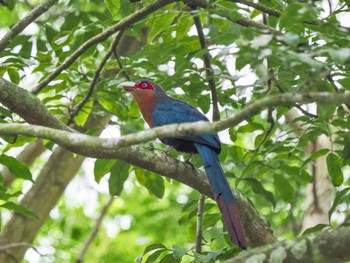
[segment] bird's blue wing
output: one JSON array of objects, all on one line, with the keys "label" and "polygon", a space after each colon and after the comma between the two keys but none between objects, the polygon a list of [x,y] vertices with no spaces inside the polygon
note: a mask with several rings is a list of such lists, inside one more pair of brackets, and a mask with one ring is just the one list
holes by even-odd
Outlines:
[{"label": "bird's blue wing", "polygon": [[[208,119],[200,112],[195,108],[184,102],[169,98],[165,101],[156,103],[153,109],[152,114],[153,124],[155,127],[170,124],[191,122],[202,121],[208,121]],[[217,150],[215,151],[220,151],[221,147],[219,138],[218,138],[217,134],[203,134],[199,135],[182,137],[180,138],[188,141],[195,142],[207,145]]]}]

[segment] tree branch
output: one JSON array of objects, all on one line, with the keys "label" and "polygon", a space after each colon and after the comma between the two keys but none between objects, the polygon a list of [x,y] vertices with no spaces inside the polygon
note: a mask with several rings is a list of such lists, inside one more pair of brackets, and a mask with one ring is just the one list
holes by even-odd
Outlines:
[{"label": "tree branch", "polygon": [[10,29],[4,36],[0,41],[0,52],[2,52],[7,46],[11,41],[13,39],[20,33],[30,24],[34,21],[41,15],[45,12],[59,0],[47,0],[37,6],[28,14]]},{"label": "tree branch", "polygon": [[282,33],[274,28],[247,18],[240,16],[238,19],[237,15],[233,16],[232,15],[232,10],[229,9],[221,6],[217,4],[215,4],[210,10],[211,12],[227,18],[229,20],[235,23],[245,27],[253,27],[259,29],[265,30],[272,34],[277,35],[281,35]]},{"label": "tree branch", "polygon": [[348,249],[350,244],[350,227],[341,227],[336,229],[331,229],[291,240],[289,239],[280,243],[276,243],[273,245],[254,249],[248,252],[247,254],[230,259],[224,262],[226,263],[261,262],[319,262],[328,263],[344,262],[350,259],[350,250]]},{"label": "tree branch", "polygon": [[47,109],[38,98],[26,90],[21,88],[14,84],[0,77],[0,102],[11,111],[16,113],[24,119],[27,123],[31,124],[42,125],[53,128],[70,131],[74,131],[72,129],[56,119]]},{"label": "tree branch", "polygon": [[[218,105],[218,100],[216,88],[213,71],[210,60],[210,56],[209,51],[208,51],[203,54],[203,57],[205,69],[205,70],[207,78],[211,92],[212,98],[213,112],[213,116],[212,120],[217,122],[220,118],[220,113]],[[192,7],[191,14],[193,18],[196,28],[201,48],[202,49],[207,49],[207,46],[202,26],[199,16],[199,15],[195,7]]]},{"label": "tree branch", "polygon": [[96,158],[114,158],[115,150],[129,146],[144,143],[157,138],[161,139],[163,138],[189,136],[193,135],[206,133],[211,134],[229,128],[233,127],[259,113],[263,110],[270,107],[287,106],[292,106],[296,103],[306,104],[313,102],[324,104],[332,104],[339,105],[345,103],[350,100],[350,93],[346,94],[333,94],[328,92],[310,93],[296,94],[283,94],[267,97],[257,101],[247,106],[238,113],[221,121],[210,123],[211,122],[200,121],[192,123],[174,124],[158,127],[120,137],[116,139],[106,138],[100,138],[75,132],[71,132],[33,125],[29,126],[20,124],[1,124],[0,129],[0,135],[18,135],[31,136],[48,139],[79,154]]},{"label": "tree branch", "polygon": [[254,2],[243,0],[228,0],[231,2],[239,3],[244,5],[252,7],[262,12],[272,16],[279,17],[280,17],[281,13],[277,10],[264,6]]},{"label": "tree branch", "polygon": [[94,239],[100,227],[104,217],[105,217],[109,208],[112,204],[115,198],[115,196],[111,196],[107,203],[104,206],[98,218],[97,219],[94,227],[90,233],[88,237],[85,241],[79,253],[79,255],[76,261],[76,263],[82,263],[88,249],[90,245]]}]

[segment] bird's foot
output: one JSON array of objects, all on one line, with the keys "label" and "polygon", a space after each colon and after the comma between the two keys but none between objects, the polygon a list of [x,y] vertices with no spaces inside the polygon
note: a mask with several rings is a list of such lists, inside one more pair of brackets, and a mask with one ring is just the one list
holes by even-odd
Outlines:
[{"label": "bird's foot", "polygon": [[163,156],[168,157],[169,156],[169,152],[173,149],[175,148],[172,146],[168,146],[162,153]]},{"label": "bird's foot", "polygon": [[192,153],[189,153],[188,157],[185,161],[185,163],[189,164],[191,166],[193,170],[195,170],[195,166],[190,162],[191,156],[192,158]]}]

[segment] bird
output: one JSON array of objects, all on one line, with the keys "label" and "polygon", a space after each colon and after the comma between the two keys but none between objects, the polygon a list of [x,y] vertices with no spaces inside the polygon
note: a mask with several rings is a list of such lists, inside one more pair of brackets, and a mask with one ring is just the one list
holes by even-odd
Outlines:
[{"label": "bird", "polygon": [[[213,194],[223,217],[223,221],[232,242],[234,244],[245,250],[247,247],[247,240],[240,214],[229,184],[222,169],[218,156],[221,150],[221,144],[217,134],[202,134],[198,135],[192,135],[175,138],[162,138],[161,142],[178,151],[193,154],[199,154],[210,183]],[[145,80],[138,80],[133,86],[129,85],[123,86],[124,90],[130,92],[133,96],[143,117],[150,128],[171,124],[188,123],[199,121],[209,121],[206,116],[197,109],[182,101],[169,97],[159,85],[151,81]]]}]

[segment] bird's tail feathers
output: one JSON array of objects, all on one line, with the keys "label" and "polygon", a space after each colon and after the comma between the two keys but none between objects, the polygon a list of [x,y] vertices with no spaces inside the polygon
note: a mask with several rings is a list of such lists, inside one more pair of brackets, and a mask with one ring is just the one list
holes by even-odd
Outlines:
[{"label": "bird's tail feathers", "polygon": [[234,200],[232,192],[228,182],[224,174],[217,155],[215,151],[206,145],[195,143],[198,152],[201,158],[214,194],[215,199],[218,205],[223,216],[224,223],[229,234],[231,241],[243,249],[246,249],[247,245],[246,237],[242,222],[239,213],[238,207]]}]

